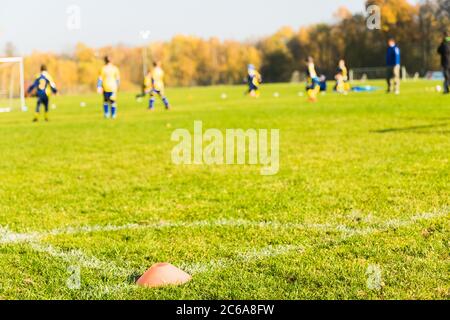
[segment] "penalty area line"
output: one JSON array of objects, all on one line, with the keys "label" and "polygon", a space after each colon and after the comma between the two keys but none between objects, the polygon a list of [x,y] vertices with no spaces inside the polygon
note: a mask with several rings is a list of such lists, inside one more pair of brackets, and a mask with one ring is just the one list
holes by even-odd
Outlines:
[{"label": "penalty area line", "polygon": [[224,227],[237,228],[241,227],[256,228],[268,228],[284,230],[304,230],[334,232],[339,232],[345,235],[352,235],[363,234],[379,229],[388,228],[397,228],[412,221],[428,220],[449,215],[449,209],[446,207],[435,211],[417,214],[407,219],[395,219],[383,222],[375,223],[372,227],[358,228],[352,227],[342,224],[337,225],[312,223],[286,223],[278,221],[253,221],[241,219],[234,219],[204,220],[189,222],[161,222],[146,224],[105,225],[97,225],[59,228],[44,232],[16,233],[11,231],[6,227],[0,226],[0,244],[8,244],[21,243],[39,240],[54,236],[91,234],[138,230],[156,230],[176,228],[217,228]]},{"label": "penalty area line", "polygon": [[[99,270],[108,275],[114,278],[118,278],[129,277],[137,272],[131,268],[120,267],[111,261],[104,261],[94,256],[85,254],[82,250],[76,250],[64,251],[47,244],[40,242],[41,238],[51,233],[54,235],[64,234],[69,229],[48,232],[44,235],[41,233],[15,233],[4,227],[0,226],[0,244],[9,244],[24,243],[29,245],[34,251],[47,254],[52,257],[57,258],[73,266],[78,266],[90,269]],[[281,245],[279,246],[268,246],[261,249],[253,249],[249,251],[237,252],[235,258],[229,258],[215,259],[205,263],[197,263],[185,264],[181,267],[194,275],[215,272],[237,265],[284,255],[297,251],[300,255],[306,251],[303,247],[294,245]],[[368,228],[356,230],[345,226],[338,226],[333,228],[334,231],[342,233],[345,239],[356,236],[364,236],[393,229],[401,228],[410,226],[422,221],[448,216],[449,212],[443,211],[438,211],[419,214],[403,220],[395,219],[384,222],[379,228]],[[108,287],[103,285],[98,287],[99,290],[108,293],[129,289],[133,285],[129,284]],[[216,225],[226,225],[241,226],[248,225],[249,221],[241,220],[222,220],[216,222]],[[283,225],[279,223],[264,222],[253,224],[259,226],[270,226],[292,228],[293,224]],[[189,224],[192,226],[212,226],[206,221],[202,221]],[[87,229],[85,227],[83,232],[94,232],[89,230],[105,231],[105,227],[95,227]],[[110,232],[118,229],[125,230],[125,226],[110,226],[106,228]],[[168,225],[180,227],[180,223]],[[301,225],[303,229],[307,225]],[[163,224],[164,227],[169,224]]]},{"label": "penalty area line", "polygon": [[163,222],[147,224],[104,225],[98,225],[61,228],[55,229],[45,232],[15,233],[11,232],[8,228],[0,226],[0,244],[8,244],[21,243],[45,239],[46,237],[69,235],[77,235],[114,232],[140,230],[155,230],[179,228],[217,228],[224,227],[237,228],[241,227],[258,228],[288,229],[311,230],[321,230],[328,231],[335,230],[337,227],[329,224],[316,224],[286,223],[274,221],[252,221],[240,219],[221,219],[211,221],[205,220],[190,222]]},{"label": "penalty area line", "polygon": [[29,244],[32,249],[37,252],[46,254],[54,258],[57,258],[67,263],[72,266],[82,267],[87,269],[96,270],[103,274],[109,275],[115,278],[130,276],[132,273],[130,272],[131,268],[120,267],[111,261],[102,260],[92,255],[88,255],[79,249],[67,251],[64,251],[51,245],[41,243],[36,241],[29,242]]},{"label": "penalty area line", "polygon": [[[287,245],[281,245],[277,246],[268,246],[258,250],[254,249],[238,253],[235,258],[229,258],[215,259],[205,263],[194,263],[181,265],[181,268],[194,276],[207,273],[214,273],[240,264],[244,264],[294,253],[295,251],[300,255],[305,254],[307,250],[314,249],[317,246],[309,246],[306,250],[304,246]],[[371,228],[367,228],[356,232],[353,230],[339,230],[345,233],[343,240],[358,236],[368,236],[380,232],[387,231],[391,229],[404,228],[412,226],[419,222],[431,220],[437,218],[448,216],[450,212],[437,212],[417,214],[406,220],[393,219],[385,222],[383,227],[379,229]],[[96,290],[101,295],[113,294],[120,292],[141,289],[133,284],[120,284],[112,286],[99,286]]]}]

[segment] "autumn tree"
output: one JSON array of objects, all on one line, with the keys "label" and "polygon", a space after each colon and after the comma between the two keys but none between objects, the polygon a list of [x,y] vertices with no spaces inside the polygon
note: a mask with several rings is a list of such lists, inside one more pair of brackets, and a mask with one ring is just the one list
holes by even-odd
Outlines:
[{"label": "autumn tree", "polygon": [[[51,53],[34,52],[26,56],[25,63],[27,80],[31,78],[38,72],[40,64],[46,64],[60,86],[62,92],[89,91],[95,90],[97,78],[103,63],[103,57],[108,55],[121,70],[122,90],[138,90],[142,82],[144,60],[149,66],[152,61],[161,61],[166,74],[167,86],[181,86],[231,84],[243,84],[248,64],[254,64],[261,70],[265,82],[280,82],[289,81],[294,71],[304,71],[307,56],[314,57],[320,73],[333,78],[339,58],[345,58],[350,68],[384,66],[385,62],[386,41],[389,36],[394,36],[402,49],[402,63],[410,73],[419,72],[424,75],[425,71],[439,69],[439,60],[436,54],[436,47],[442,39],[442,31],[450,25],[450,0],[422,0],[417,4],[413,4],[407,0],[367,0],[366,5],[378,5],[381,10],[381,30],[370,30],[367,26],[366,16],[362,13],[352,14],[346,7],[340,7],[334,15],[333,23],[324,23],[302,27],[298,31],[285,26],[272,35],[251,41],[221,40],[217,38],[204,39],[194,36],[178,35],[167,41],[149,43],[145,48],[140,47],[112,46],[95,49],[79,43],[72,54],[59,55]],[[15,51],[11,44],[5,50],[6,55],[14,55]]]}]

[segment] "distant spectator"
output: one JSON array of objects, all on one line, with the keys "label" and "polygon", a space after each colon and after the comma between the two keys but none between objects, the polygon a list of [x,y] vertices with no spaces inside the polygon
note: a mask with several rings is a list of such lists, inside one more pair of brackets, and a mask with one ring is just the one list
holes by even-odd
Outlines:
[{"label": "distant spectator", "polygon": [[444,94],[449,94],[450,76],[450,37],[448,33],[444,31],[444,37],[442,42],[438,49],[438,53],[440,54],[441,58],[441,64],[442,64],[445,81],[444,82]]},{"label": "distant spectator", "polygon": [[388,41],[388,47],[386,57],[387,73],[388,93],[391,93],[394,86],[395,94],[400,94],[400,73],[401,55],[399,47],[398,47],[394,38],[390,38]]}]

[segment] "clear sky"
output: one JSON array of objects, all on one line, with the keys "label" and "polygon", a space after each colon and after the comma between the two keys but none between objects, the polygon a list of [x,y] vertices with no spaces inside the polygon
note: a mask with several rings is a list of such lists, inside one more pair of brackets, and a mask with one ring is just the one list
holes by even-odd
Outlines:
[{"label": "clear sky", "polygon": [[[363,12],[365,0],[193,0],[67,0],[1,0],[0,13],[0,52],[7,41],[13,42],[20,54],[28,53],[32,50],[66,52],[70,51],[76,43],[80,41],[95,47],[120,43],[130,45],[143,43],[140,35],[141,31],[147,30],[151,31],[150,40],[166,40],[179,33],[205,37],[216,36],[223,39],[233,39],[242,40],[271,34],[281,27],[287,25],[297,28],[311,23],[332,21],[334,12],[341,6],[345,5],[353,12]],[[69,15],[66,10],[72,5],[80,7],[81,29],[69,30],[67,26]]]}]

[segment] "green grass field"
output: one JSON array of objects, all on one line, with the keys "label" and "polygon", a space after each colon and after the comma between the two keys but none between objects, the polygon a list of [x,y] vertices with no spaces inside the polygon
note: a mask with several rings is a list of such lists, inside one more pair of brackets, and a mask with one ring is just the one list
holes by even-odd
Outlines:
[{"label": "green grass field", "polygon": [[[253,100],[243,96],[244,87],[185,88],[167,90],[174,109],[166,113],[159,101],[155,113],[145,111],[146,103],[137,103],[132,94],[120,94],[119,118],[115,121],[103,120],[100,96],[55,97],[49,123],[31,123],[32,112],[0,114],[0,299],[449,299],[450,131],[450,98],[424,89],[437,85],[432,82],[404,83],[401,96],[388,96],[382,91],[374,93],[353,93],[345,97],[329,92],[313,105],[297,94],[304,89],[298,85],[265,85],[261,99]],[[171,160],[171,152],[175,144],[170,138],[174,128],[186,128],[192,131],[194,120],[202,120],[205,128],[280,129],[280,172],[274,176],[260,176],[260,166],[175,166]],[[134,285],[135,279],[156,262],[169,262],[193,274],[193,280],[184,286],[142,290]],[[70,287],[77,277],[80,270],[81,288]],[[228,99],[221,99],[221,93],[227,93]]]}]

